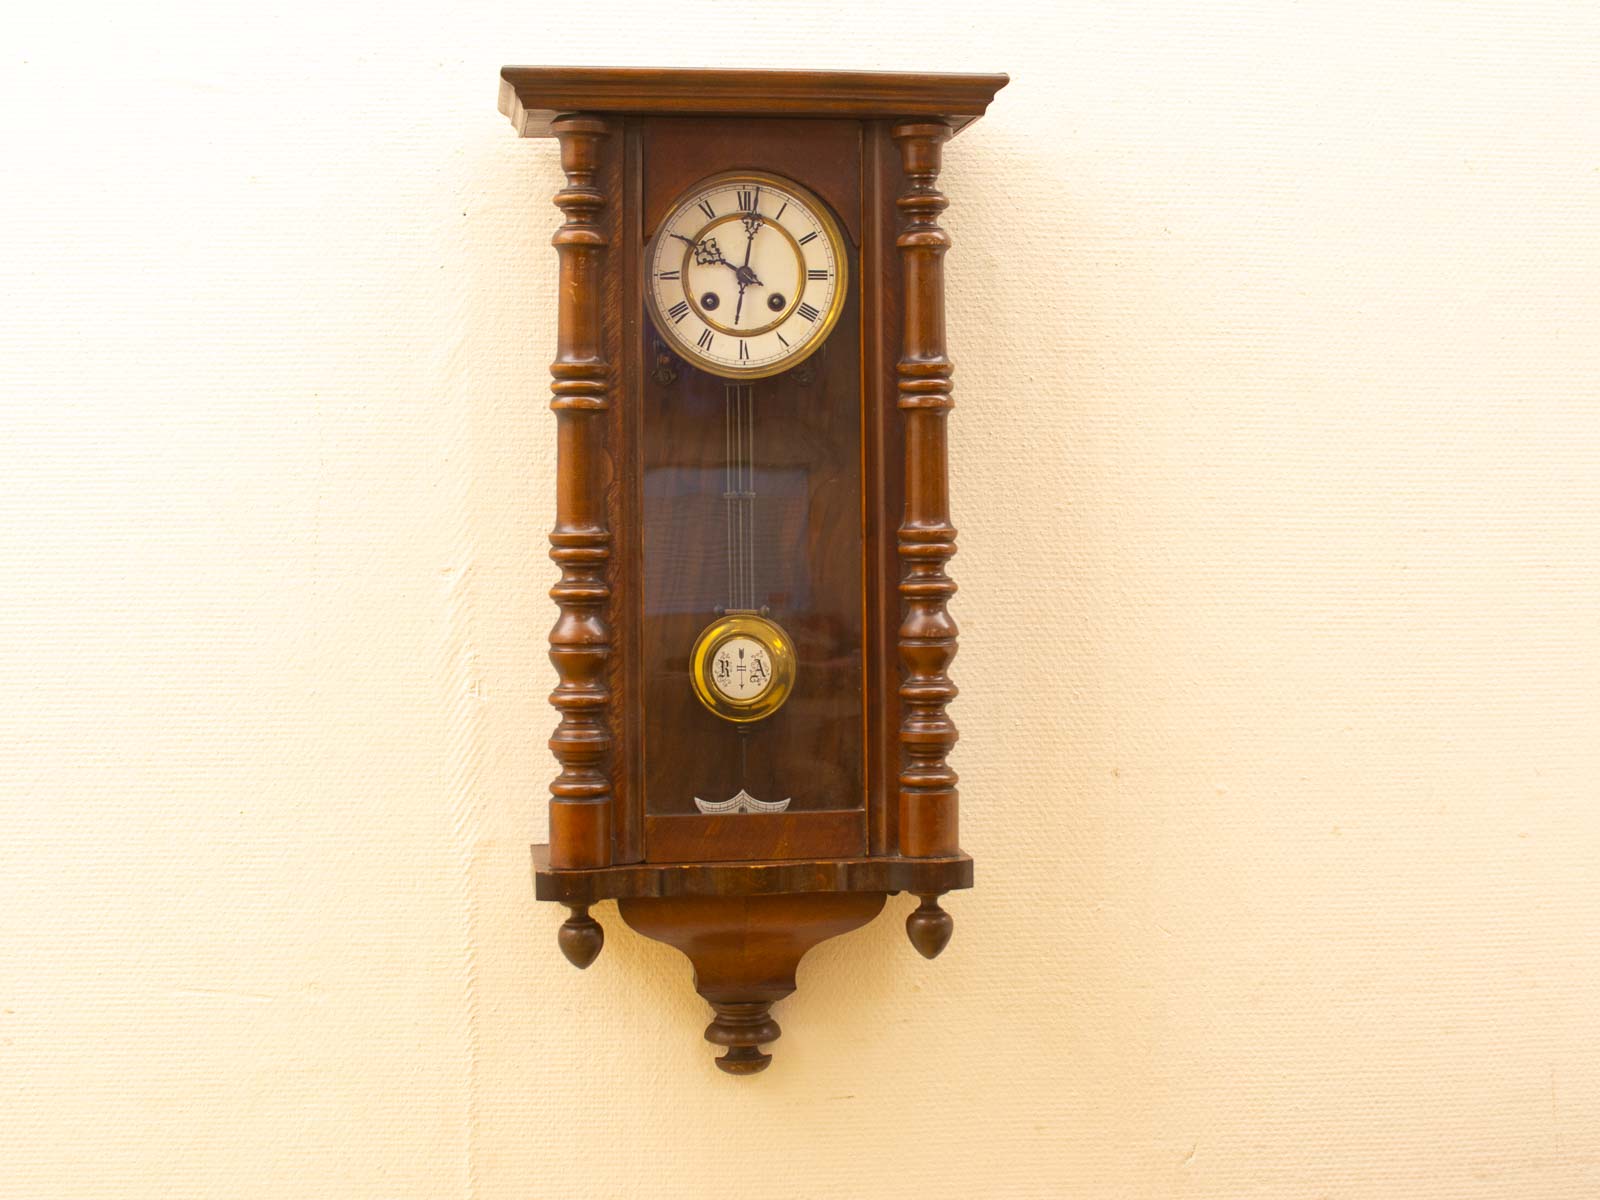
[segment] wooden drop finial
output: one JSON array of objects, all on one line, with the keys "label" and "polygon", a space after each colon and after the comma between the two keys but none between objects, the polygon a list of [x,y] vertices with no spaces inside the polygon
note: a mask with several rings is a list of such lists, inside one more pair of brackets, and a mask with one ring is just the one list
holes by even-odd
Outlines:
[{"label": "wooden drop finial", "polygon": [[937,895],[922,895],[919,907],[907,916],[906,927],[909,939],[918,952],[928,959],[936,958],[947,945],[953,933],[953,918],[939,906]]},{"label": "wooden drop finial", "polygon": [[716,1060],[716,1065],[726,1073],[745,1076],[765,1070],[773,1057],[762,1051],[760,1045],[777,1040],[781,1034],[780,1027],[770,1014],[771,1002],[762,1001],[742,1003],[712,1002],[715,1018],[705,1031],[706,1041],[728,1048],[727,1052]]},{"label": "wooden drop finial", "polygon": [[587,905],[570,905],[571,916],[558,929],[558,943],[563,954],[576,968],[585,969],[596,959],[604,944],[604,929],[591,915]]}]

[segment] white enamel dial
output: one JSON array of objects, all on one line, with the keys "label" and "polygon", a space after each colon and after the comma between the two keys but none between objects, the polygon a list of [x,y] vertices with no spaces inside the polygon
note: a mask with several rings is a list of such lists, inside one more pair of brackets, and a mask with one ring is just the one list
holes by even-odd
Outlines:
[{"label": "white enamel dial", "polygon": [[714,687],[725,696],[734,700],[750,700],[760,695],[771,685],[773,678],[773,665],[766,648],[753,638],[736,636],[723,643],[714,655],[711,666],[711,679]]},{"label": "white enamel dial", "polygon": [[797,184],[761,174],[728,173],[701,182],[673,208],[659,227],[647,252],[648,295],[655,324],[679,354],[699,367],[727,377],[760,378],[793,367],[819,347],[833,326],[845,299],[848,270],[842,233],[821,202]]}]

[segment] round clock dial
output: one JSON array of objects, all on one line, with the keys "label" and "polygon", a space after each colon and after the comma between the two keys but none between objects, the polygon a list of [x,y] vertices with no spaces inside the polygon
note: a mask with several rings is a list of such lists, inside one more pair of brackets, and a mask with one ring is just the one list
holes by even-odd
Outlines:
[{"label": "round clock dial", "polygon": [[795,656],[792,642],[781,627],[769,619],[750,612],[732,613],[709,624],[698,637],[691,655],[691,679],[696,696],[712,712],[728,720],[741,723],[759,720],[777,711],[787,699],[795,681]]},{"label": "round clock dial", "polygon": [[703,180],[672,207],[647,249],[648,301],[656,326],[685,360],[724,377],[759,378],[792,368],[817,349],[834,326],[845,299],[848,269],[842,230],[821,201],[798,184],[774,176],[732,171]]}]

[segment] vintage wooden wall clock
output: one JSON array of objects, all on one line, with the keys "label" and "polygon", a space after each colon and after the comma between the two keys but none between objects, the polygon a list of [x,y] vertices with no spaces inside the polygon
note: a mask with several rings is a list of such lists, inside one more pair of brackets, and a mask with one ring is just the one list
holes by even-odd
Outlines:
[{"label": "vintage wooden wall clock", "polygon": [[922,898],[906,922],[912,944],[930,959],[944,948],[953,926],[938,897],[972,884],[973,862],[958,846],[949,667],[956,650],[946,456],[952,368],[945,349],[940,167],[943,143],[985,112],[1005,75],[505,68],[499,102],[521,136],[558,138],[566,186],[560,190],[558,344],[552,379],[558,443],[557,519],[549,541],[560,572],[549,652],[558,674],[549,846],[534,846],[536,896],[569,906],[558,942],[576,966],[593,962],[604,936],[589,907],[614,898],[625,923],[686,953],[715,1016],[704,1036],[727,1050],[717,1064],[739,1075],[765,1068],[778,1029],[769,1008],[794,988],[797,962],[814,944],[867,923],[896,891]]}]

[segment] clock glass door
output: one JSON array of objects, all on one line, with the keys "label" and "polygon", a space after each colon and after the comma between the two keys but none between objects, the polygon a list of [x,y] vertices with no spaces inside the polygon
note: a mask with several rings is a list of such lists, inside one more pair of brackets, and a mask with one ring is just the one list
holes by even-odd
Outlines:
[{"label": "clock glass door", "polygon": [[[822,197],[770,172],[708,175],[645,231],[644,268],[689,277],[695,318],[718,333],[733,319],[763,330],[751,353],[763,362],[743,369],[736,348],[723,359],[670,330],[678,280],[651,281],[659,294],[646,305],[642,327],[648,361],[662,365],[641,379],[642,658],[645,857],[652,862],[853,856],[867,852],[863,706],[863,572],[862,437],[858,305],[851,281],[856,249]],[[775,330],[810,349],[785,358]]]}]

